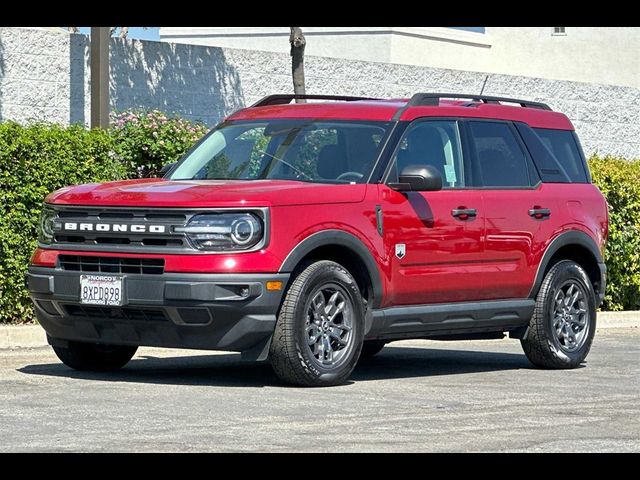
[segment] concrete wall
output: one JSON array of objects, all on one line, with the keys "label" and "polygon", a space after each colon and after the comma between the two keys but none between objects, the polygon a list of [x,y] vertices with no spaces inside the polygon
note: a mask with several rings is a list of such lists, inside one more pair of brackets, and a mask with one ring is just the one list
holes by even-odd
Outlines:
[{"label": "concrete wall", "polygon": [[[307,55],[391,63],[391,27],[303,27],[307,42],[306,51]],[[160,39],[167,42],[228,48],[286,53],[290,51],[289,37],[291,27],[160,27]]]},{"label": "concrete wall", "polygon": [[[117,111],[135,107],[156,108],[180,114],[188,118],[214,124],[225,115],[243,106],[243,94],[238,73],[232,63],[227,61],[223,49],[205,49],[187,46],[124,40],[113,38],[111,46],[111,107]],[[44,120],[62,123],[88,123],[90,118],[89,59],[89,39],[85,35],[20,28],[0,28],[0,120],[9,119],[20,121]]]},{"label": "concrete wall", "polygon": [[[556,110],[566,113],[575,125],[587,155],[596,152],[640,159],[640,89],[494,74],[487,75],[474,72],[315,57],[307,57],[306,72],[309,93],[342,94],[388,97],[409,96],[418,91],[455,91],[475,94],[484,88],[485,94],[503,95],[547,102]],[[227,114],[268,94],[291,91],[289,54],[216,48],[188,45],[112,39],[111,78],[112,108],[119,110],[135,107],[158,108],[213,125]],[[86,36],[26,29],[0,28],[0,120],[45,120],[63,123],[76,122],[85,123],[89,120],[88,43]]]},{"label": "concrete wall", "polygon": [[[486,32],[492,39],[493,48],[489,64],[499,65],[501,73],[557,79],[562,79],[633,87],[640,88],[640,27],[566,27],[566,35],[552,35],[552,27],[487,27]],[[496,72],[499,70],[491,68],[487,71]]]},{"label": "concrete wall", "polygon": [[[308,40],[307,51],[311,55],[474,71],[636,87],[640,88],[640,27],[565,27],[566,35],[555,35],[553,27],[486,27],[485,34],[439,27],[302,27]],[[161,39],[173,42],[288,53],[289,27],[160,27]]]}]

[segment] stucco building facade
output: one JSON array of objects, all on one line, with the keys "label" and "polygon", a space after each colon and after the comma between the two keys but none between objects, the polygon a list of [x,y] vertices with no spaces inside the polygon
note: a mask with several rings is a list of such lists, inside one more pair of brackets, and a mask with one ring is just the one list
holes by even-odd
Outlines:
[{"label": "stucco building facade", "polygon": [[[640,88],[640,27],[486,27],[483,33],[440,27],[302,27],[308,40],[307,55],[397,64],[403,64],[449,69],[633,87]],[[288,52],[289,27],[160,27],[160,40],[171,42],[275,52]]]}]

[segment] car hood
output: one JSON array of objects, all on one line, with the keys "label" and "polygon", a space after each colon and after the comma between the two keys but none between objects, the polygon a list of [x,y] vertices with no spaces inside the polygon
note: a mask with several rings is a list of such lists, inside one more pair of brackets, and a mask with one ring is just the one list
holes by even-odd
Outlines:
[{"label": "car hood", "polygon": [[185,208],[216,207],[259,207],[293,205],[356,203],[363,200],[366,192],[366,185],[338,185],[316,184],[293,181],[271,180],[245,181],[166,181],[162,179],[146,179],[96,184],[89,184],[64,188],[53,193],[47,197],[46,203],[65,205],[101,206],[160,207],[181,207]]}]

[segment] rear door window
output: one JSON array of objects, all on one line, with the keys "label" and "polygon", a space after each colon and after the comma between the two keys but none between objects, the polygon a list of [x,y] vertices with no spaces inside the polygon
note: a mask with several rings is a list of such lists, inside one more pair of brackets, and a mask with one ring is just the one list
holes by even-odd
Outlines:
[{"label": "rear door window", "polygon": [[480,174],[481,180],[473,186],[492,188],[508,188],[527,187],[531,186],[529,162],[510,125],[502,122],[482,122],[472,121],[468,123],[472,142],[475,151],[476,169]]},{"label": "rear door window", "polygon": [[573,132],[570,131],[534,128],[534,130],[548,149],[562,166],[572,182],[579,183],[589,183],[588,177],[585,169],[583,157],[579,150]]}]

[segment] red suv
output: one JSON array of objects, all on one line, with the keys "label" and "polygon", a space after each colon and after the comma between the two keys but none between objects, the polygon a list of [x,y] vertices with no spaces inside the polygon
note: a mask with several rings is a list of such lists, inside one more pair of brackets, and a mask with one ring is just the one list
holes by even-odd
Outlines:
[{"label": "red suv", "polygon": [[[608,232],[607,201],[593,184],[578,140],[569,118],[541,103],[474,95],[420,93],[409,99],[380,100],[350,97],[274,95],[230,116],[197,144],[180,162],[168,167],[165,177],[63,188],[46,198],[37,247],[26,278],[38,317],[58,357],[70,367],[83,370],[113,370],[124,366],[141,346],[238,351],[246,360],[270,360],[278,377],[303,387],[345,383],[360,358],[377,354],[388,342],[405,339],[477,339],[518,338],[533,365],[548,368],[573,368],[584,362],[594,338],[597,308],[603,299],[606,279],[603,252]],[[291,104],[293,100],[325,100]]]}]

